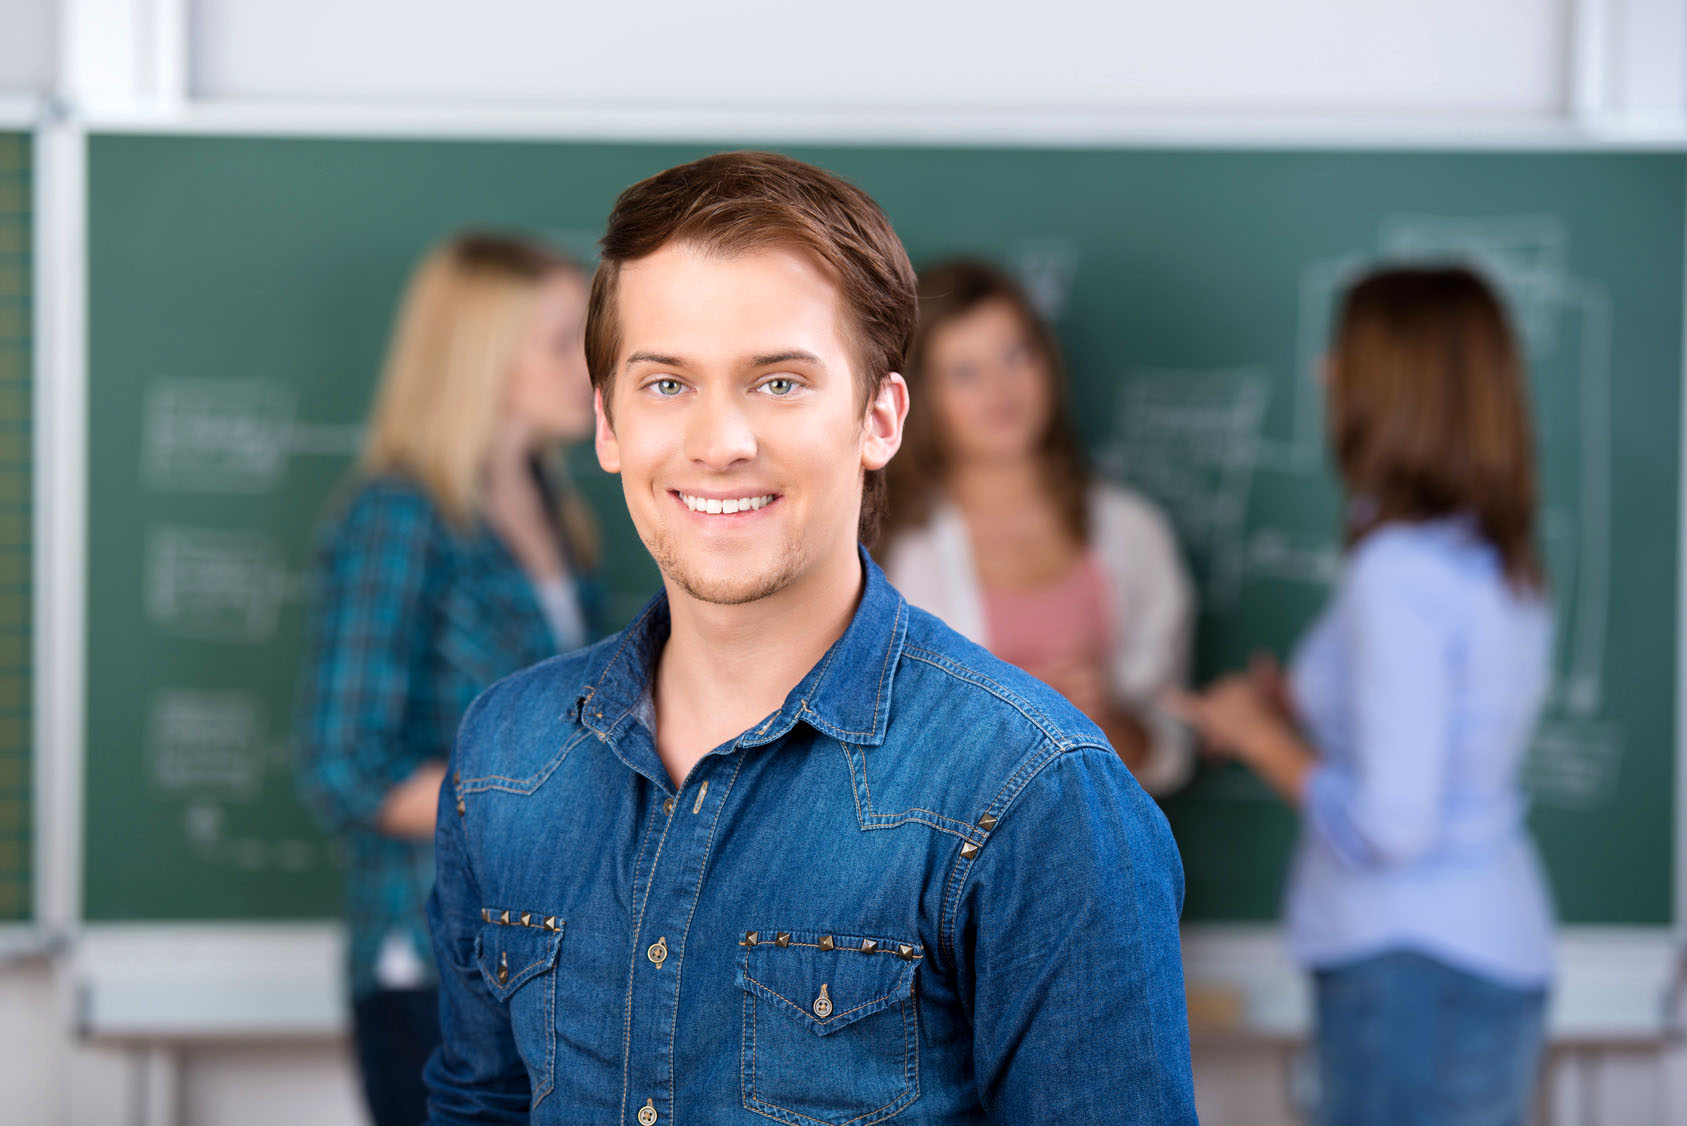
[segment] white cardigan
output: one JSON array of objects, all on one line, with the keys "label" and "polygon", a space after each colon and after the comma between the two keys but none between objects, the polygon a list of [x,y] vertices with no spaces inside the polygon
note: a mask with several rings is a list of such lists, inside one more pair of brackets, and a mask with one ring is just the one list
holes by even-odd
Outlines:
[{"label": "white cardigan", "polygon": [[[1146,726],[1151,737],[1147,757],[1136,777],[1150,793],[1165,794],[1181,786],[1192,772],[1194,752],[1190,731],[1159,707],[1158,697],[1165,688],[1187,682],[1194,608],[1192,588],[1167,520],[1150,502],[1135,493],[1112,485],[1096,484],[1088,493],[1091,544],[1107,583],[1114,648],[1109,662],[1112,691]],[[940,501],[927,525],[901,533],[887,546],[885,574],[910,603],[939,616],[956,631],[980,644],[986,644],[983,594],[965,521],[956,507]]]}]

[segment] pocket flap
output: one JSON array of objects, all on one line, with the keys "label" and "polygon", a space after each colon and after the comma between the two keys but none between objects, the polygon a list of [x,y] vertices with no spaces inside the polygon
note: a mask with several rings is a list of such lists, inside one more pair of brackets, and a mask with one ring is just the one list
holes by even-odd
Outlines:
[{"label": "pocket flap", "polygon": [[539,926],[524,926],[517,923],[505,924],[495,922],[483,926],[476,942],[476,960],[483,978],[498,1000],[503,1001],[528,980],[552,969],[556,961],[563,933],[561,920],[556,920],[555,930]]},{"label": "pocket flap", "polygon": [[883,937],[800,931],[784,932],[757,932],[754,946],[746,939],[739,970],[739,986],[773,1004],[775,1008],[820,1035],[825,1036],[911,996],[916,968],[923,956],[922,947]]}]

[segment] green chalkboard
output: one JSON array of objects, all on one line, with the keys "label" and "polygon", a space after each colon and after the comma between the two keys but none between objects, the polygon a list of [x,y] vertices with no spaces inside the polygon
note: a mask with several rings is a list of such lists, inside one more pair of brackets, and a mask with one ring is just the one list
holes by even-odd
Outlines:
[{"label": "green chalkboard", "polygon": [[[1204,593],[1198,659],[1206,674],[1237,666],[1256,646],[1285,651],[1324,599],[1336,565],[1336,496],[1322,456],[1314,366],[1333,294],[1352,269],[1379,258],[1474,258],[1509,295],[1529,346],[1545,460],[1546,540],[1562,622],[1555,697],[1529,765],[1535,824],[1566,921],[1657,925],[1671,919],[1680,392],[1687,159],[1678,154],[823,148],[789,149],[857,180],[886,207],[917,261],[966,250],[1006,260],[1053,312],[1069,352],[1082,428],[1100,468],[1160,498],[1176,523]],[[336,856],[295,803],[286,763],[310,531],[353,450],[399,286],[421,249],[461,224],[533,228],[587,253],[618,189],[715,146],[100,136],[90,138],[90,521],[85,904],[92,919],[327,917],[337,910]],[[1295,822],[1245,773],[1213,770],[1167,805],[1185,854],[1190,920],[1273,919]],[[625,518],[617,489],[581,452],[577,477],[605,519],[615,612],[630,614],[657,581]]]},{"label": "green chalkboard", "polygon": [[33,139],[28,133],[0,133],[0,923],[26,920],[32,913],[33,884],[32,741],[32,494],[33,244]]}]

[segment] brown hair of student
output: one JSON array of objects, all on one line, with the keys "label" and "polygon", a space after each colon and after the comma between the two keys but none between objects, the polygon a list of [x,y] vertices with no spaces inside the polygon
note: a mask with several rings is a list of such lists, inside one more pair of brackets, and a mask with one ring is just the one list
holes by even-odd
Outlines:
[{"label": "brown hair of student", "polygon": [[[859,405],[863,415],[886,375],[901,371],[914,330],[916,311],[915,275],[904,248],[881,209],[861,190],[826,171],[782,155],[764,152],[721,153],[667,170],[624,190],[611,212],[590,294],[585,336],[589,373],[608,410],[621,340],[615,305],[621,264],[641,259],[674,242],[689,243],[709,253],[730,257],[772,249],[793,250],[808,255],[830,274],[841,295],[854,348]],[[884,489],[882,469],[865,473],[860,528],[861,539],[870,545],[875,540]]]},{"label": "brown hair of student", "polygon": [[887,523],[891,532],[924,525],[950,470],[943,440],[931,410],[922,408],[922,389],[933,376],[929,369],[931,340],[941,328],[991,302],[1006,302],[1018,315],[1032,349],[1039,355],[1048,374],[1050,407],[1048,423],[1036,447],[1043,469],[1045,487],[1075,543],[1088,543],[1087,490],[1092,477],[1071,420],[1064,361],[1055,334],[1019,284],[994,266],[976,260],[961,259],[942,262],[922,272],[919,283],[919,322],[905,373],[912,402],[901,449],[889,467],[889,498]]},{"label": "brown hair of student", "polygon": [[1534,538],[1538,491],[1530,405],[1524,358],[1502,303],[1485,280],[1464,267],[1378,269],[1349,287],[1341,304],[1328,363],[1328,429],[1340,477],[1357,513],[1346,530],[1349,547],[1389,521],[1415,522],[1458,513],[1471,514],[1480,533],[1499,552],[1507,578],[1518,589],[1538,590],[1545,581]]}]

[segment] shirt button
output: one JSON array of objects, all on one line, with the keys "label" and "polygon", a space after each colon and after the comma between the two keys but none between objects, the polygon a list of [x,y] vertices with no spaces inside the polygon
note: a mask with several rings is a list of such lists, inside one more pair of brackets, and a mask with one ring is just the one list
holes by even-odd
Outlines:
[{"label": "shirt button", "polygon": [[658,1119],[658,1113],[654,1107],[652,1099],[647,1099],[646,1105],[638,1111],[637,1118],[640,1126],[654,1126]]},{"label": "shirt button", "polygon": [[665,942],[665,936],[662,936],[647,949],[647,959],[659,968],[664,963],[668,955],[668,951]]},{"label": "shirt button", "polygon": [[675,806],[674,798],[667,798],[663,804],[664,812],[669,815],[671,815]]}]

